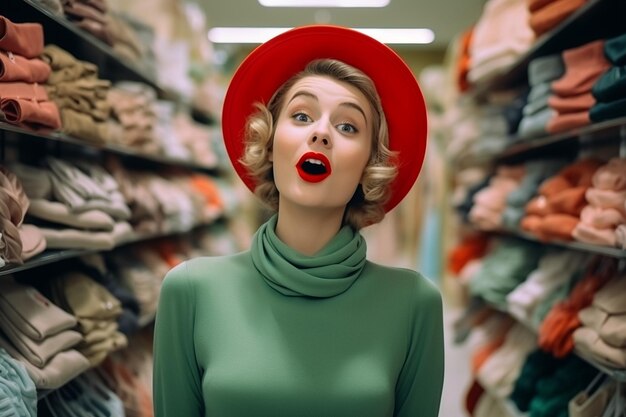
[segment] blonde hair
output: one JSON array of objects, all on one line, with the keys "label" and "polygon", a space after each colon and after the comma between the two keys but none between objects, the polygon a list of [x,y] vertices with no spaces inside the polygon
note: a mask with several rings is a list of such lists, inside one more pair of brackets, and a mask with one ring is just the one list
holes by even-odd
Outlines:
[{"label": "blonde hair", "polygon": [[397,175],[397,168],[394,163],[395,154],[389,149],[388,128],[379,96],[371,79],[361,71],[340,61],[331,59],[319,59],[309,63],[305,69],[288,80],[274,93],[267,106],[261,103],[255,103],[257,111],[249,117],[246,127],[245,151],[240,161],[248,170],[256,184],[255,193],[264,203],[274,210],[278,209],[279,193],[274,182],[272,164],[269,159],[269,154],[272,148],[276,121],[285,102],[285,95],[294,84],[305,77],[314,76],[327,76],[337,81],[346,83],[357,88],[367,99],[373,111],[372,136],[372,152],[368,163],[363,174],[361,182],[347,206],[343,222],[357,229],[382,221],[385,214],[384,206],[391,194],[390,185]]}]

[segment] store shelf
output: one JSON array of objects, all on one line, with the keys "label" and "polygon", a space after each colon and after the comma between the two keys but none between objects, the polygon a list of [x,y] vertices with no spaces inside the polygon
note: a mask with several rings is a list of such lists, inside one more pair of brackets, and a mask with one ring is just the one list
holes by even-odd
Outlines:
[{"label": "store shelf", "polygon": [[[620,382],[626,382],[626,369],[611,368],[598,362],[593,358],[581,351],[575,347],[574,352],[576,355],[600,371],[606,374],[613,379]],[[539,329],[526,320],[521,320],[513,315],[505,308],[488,303],[489,306],[495,310],[502,312],[508,315],[517,322],[525,326],[528,330],[537,335],[539,334]],[[522,417],[528,415],[518,411],[514,404],[504,401],[505,407],[509,410],[509,414],[513,417],[517,416]]]},{"label": "store shelf", "polygon": [[45,43],[60,45],[79,59],[95,63],[100,69],[101,75],[115,75],[116,79],[140,81],[151,85],[164,95],[172,93],[159,87],[154,76],[118,56],[109,45],[87,32],[81,29],[63,16],[56,15],[35,0],[11,0],[2,10],[3,15],[15,22],[24,22],[28,21],[39,22],[43,25]]},{"label": "store shelf", "polygon": [[21,265],[10,265],[0,268],[0,277],[12,274],[19,272],[36,268],[53,263],[94,253],[117,249],[128,245],[166,237],[173,237],[187,234],[199,229],[215,224],[220,219],[217,219],[212,222],[203,224],[199,224],[194,226],[188,230],[178,230],[138,235],[131,239],[127,240],[112,248],[108,249],[77,249],[55,250],[47,250],[30,259]]},{"label": "store shelf", "polygon": [[100,151],[105,151],[128,157],[140,159],[164,165],[172,166],[215,174],[217,173],[218,167],[198,165],[192,161],[168,157],[161,155],[154,155],[138,152],[135,150],[117,145],[104,143],[95,143],[68,136],[60,132],[40,131],[31,130],[6,123],[0,121],[0,134],[2,131],[15,133],[43,139],[48,141],[67,144],[88,148]]},{"label": "store shelf", "polygon": [[626,140],[626,117],[613,119],[560,133],[532,139],[516,139],[498,156],[497,161],[502,162],[534,156],[541,156],[546,154],[549,148],[562,152],[563,147],[573,143],[576,148],[588,146],[593,146],[610,141]]},{"label": "store shelf", "polygon": [[84,255],[96,252],[96,250],[86,250],[53,250],[45,251],[29,260],[22,265],[8,265],[0,269],[0,277],[6,275],[54,263]]},{"label": "store shelf", "polygon": [[594,40],[608,38],[624,33],[623,18],[626,13],[626,3],[622,0],[589,0],[558,26],[551,31],[538,38],[527,52],[519,57],[514,63],[499,74],[482,83],[476,85],[467,93],[477,101],[482,101],[490,92],[510,89],[527,83],[527,72],[528,64],[535,58],[561,52],[566,49],[573,48]]},{"label": "store shelf", "polygon": [[[160,98],[189,106],[189,99],[178,92],[160,85],[156,77],[156,69],[152,71],[142,68],[126,58],[120,56],[108,45],[90,33],[82,29],[66,18],[53,13],[36,0],[12,0],[2,7],[1,14],[16,22],[39,22],[43,26],[45,44],[56,44],[69,52],[78,59],[96,64],[99,69],[99,77],[113,81],[123,81],[127,80],[141,82],[148,84],[154,88]],[[198,119],[205,113],[200,110],[193,109]],[[206,114],[205,119],[209,124],[213,119]]]},{"label": "store shelf", "polygon": [[518,237],[523,239],[548,245],[552,245],[574,250],[617,258],[622,258],[626,259],[626,250],[612,247],[608,247],[583,243],[582,242],[554,240],[544,241],[533,235],[524,231],[508,229],[499,229],[492,232]]}]

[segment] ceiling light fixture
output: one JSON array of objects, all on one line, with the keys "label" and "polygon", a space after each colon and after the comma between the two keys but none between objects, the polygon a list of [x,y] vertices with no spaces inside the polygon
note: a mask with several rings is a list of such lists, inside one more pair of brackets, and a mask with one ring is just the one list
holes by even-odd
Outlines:
[{"label": "ceiling light fixture", "polygon": [[[208,37],[211,42],[221,44],[260,44],[276,36],[281,33],[290,29],[285,27],[216,27],[209,30]],[[431,44],[434,40],[435,36],[433,30],[422,28],[354,28],[354,29],[370,36],[385,44]]]},{"label": "ceiling light fixture", "polygon": [[261,5],[267,7],[340,7],[347,8],[386,7],[390,2],[390,0],[258,0]]}]

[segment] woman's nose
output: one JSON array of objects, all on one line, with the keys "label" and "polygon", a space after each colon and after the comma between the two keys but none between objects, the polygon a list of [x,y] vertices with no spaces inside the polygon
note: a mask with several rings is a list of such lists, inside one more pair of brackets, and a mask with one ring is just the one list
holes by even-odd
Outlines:
[{"label": "woman's nose", "polygon": [[321,124],[315,128],[310,139],[310,145],[316,144],[324,146],[324,147],[328,147],[332,146],[332,141],[331,143],[330,135],[326,126]]},{"label": "woman's nose", "polygon": [[312,144],[318,143],[321,144],[325,146],[329,146],[330,144],[330,142],[326,135],[314,134],[311,139]]}]

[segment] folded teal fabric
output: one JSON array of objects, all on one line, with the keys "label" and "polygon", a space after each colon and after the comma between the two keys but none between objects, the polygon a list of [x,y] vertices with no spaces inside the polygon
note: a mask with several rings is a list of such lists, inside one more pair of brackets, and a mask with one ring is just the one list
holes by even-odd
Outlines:
[{"label": "folded teal fabric", "polygon": [[540,349],[536,349],[527,356],[510,397],[520,411],[525,412],[529,410],[531,401],[537,394],[537,382],[552,375],[558,367],[563,365],[566,359],[560,359],[556,358],[551,354]]},{"label": "folded teal fabric", "polygon": [[549,82],[560,78],[565,72],[565,66],[561,53],[536,58],[531,61],[528,66],[528,73],[529,85],[533,87],[541,83]]},{"label": "folded teal fabric", "polygon": [[558,367],[554,373],[549,377],[541,380],[537,382],[537,394],[530,403],[530,417],[541,417],[568,416],[568,408],[569,400],[574,397],[577,393],[586,388],[599,371],[575,355],[570,355],[562,365]]},{"label": "folded teal fabric", "polygon": [[626,65],[626,33],[606,40],[604,47],[604,52],[607,59],[615,65]]},{"label": "folded teal fabric", "polygon": [[541,136],[547,134],[546,127],[548,123],[556,114],[554,110],[548,107],[547,107],[542,110],[529,116],[524,116],[520,123],[518,131],[518,135],[520,138],[529,139]]},{"label": "folded teal fabric", "polygon": [[510,238],[503,238],[491,253],[484,257],[480,270],[472,278],[469,283],[470,293],[481,297],[490,303],[506,310],[506,296],[522,282],[527,278],[530,273],[537,268],[538,262],[544,250],[543,246],[533,242]]},{"label": "folded teal fabric", "polygon": [[2,348],[0,348],[0,416],[37,417],[37,394],[35,384],[30,378],[23,364],[13,358]]},{"label": "folded teal fabric", "polygon": [[626,98],[621,99],[616,100],[609,102],[599,102],[594,105],[589,111],[589,116],[592,122],[599,122],[618,118],[626,116]]},{"label": "folded teal fabric", "polygon": [[601,76],[595,83],[592,88],[592,95],[600,102],[608,102],[620,99],[626,96],[626,66],[616,66],[611,68]]}]

